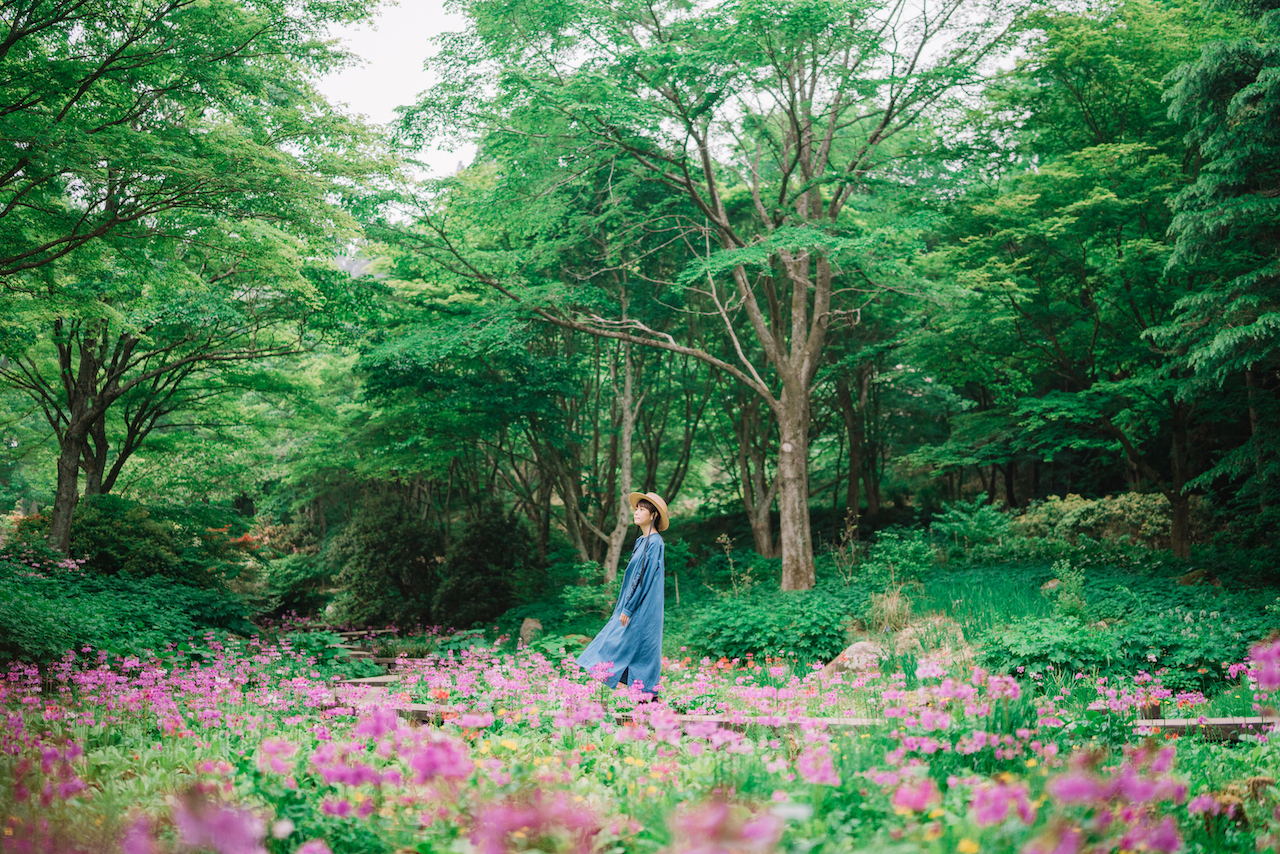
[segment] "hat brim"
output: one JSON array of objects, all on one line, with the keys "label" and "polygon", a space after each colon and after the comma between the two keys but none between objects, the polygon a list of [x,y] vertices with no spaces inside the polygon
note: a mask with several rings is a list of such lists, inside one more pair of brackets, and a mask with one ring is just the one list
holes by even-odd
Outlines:
[{"label": "hat brim", "polygon": [[659,532],[663,532],[669,527],[670,519],[670,514],[666,502],[654,493],[647,493],[631,492],[628,497],[630,505],[635,508],[641,500],[647,500],[658,508],[659,519],[656,527]]}]

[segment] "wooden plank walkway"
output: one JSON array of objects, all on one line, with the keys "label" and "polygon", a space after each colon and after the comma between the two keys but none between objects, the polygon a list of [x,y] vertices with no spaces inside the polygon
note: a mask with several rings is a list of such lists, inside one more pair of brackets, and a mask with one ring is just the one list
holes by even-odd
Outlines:
[{"label": "wooden plank walkway", "polygon": [[[1209,740],[1236,741],[1244,733],[1260,733],[1267,727],[1280,727],[1280,717],[1268,716],[1243,717],[1139,719],[1131,724],[1136,736],[1200,736]],[[783,729],[799,726],[782,716],[758,716],[750,719],[737,715],[697,715],[677,714],[675,719],[683,725],[715,723],[721,726],[740,731],[755,726]],[[880,718],[832,717],[808,719],[836,730],[851,730],[892,725],[891,720]],[[441,725],[445,722],[440,711],[435,704],[409,703],[397,709],[400,716],[419,722]],[[338,684],[387,690],[401,680],[401,675],[390,673],[385,675],[344,680]],[[345,644],[340,647],[357,657],[371,658],[371,654]],[[613,716],[618,723],[625,723],[633,719],[630,713],[618,713]],[[380,664],[393,665],[397,659],[379,657],[371,659]]]}]

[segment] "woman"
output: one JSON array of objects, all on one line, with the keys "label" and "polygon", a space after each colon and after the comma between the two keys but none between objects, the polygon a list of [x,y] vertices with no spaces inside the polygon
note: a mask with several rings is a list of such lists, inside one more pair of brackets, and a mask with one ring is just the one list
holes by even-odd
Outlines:
[{"label": "woman", "polygon": [[607,624],[577,660],[579,665],[589,671],[602,663],[612,667],[604,681],[611,686],[636,682],[649,692],[656,693],[660,676],[664,605],[664,542],[660,534],[670,525],[667,504],[654,493],[630,493],[629,501],[634,510],[633,519],[641,531],[624,574],[619,599]]}]

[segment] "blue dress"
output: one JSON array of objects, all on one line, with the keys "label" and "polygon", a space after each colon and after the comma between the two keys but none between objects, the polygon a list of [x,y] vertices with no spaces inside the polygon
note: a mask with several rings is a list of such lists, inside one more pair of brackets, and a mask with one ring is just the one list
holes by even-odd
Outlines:
[{"label": "blue dress", "polygon": [[[586,670],[603,662],[612,662],[612,674],[604,681],[611,686],[638,681],[649,691],[656,691],[660,676],[663,632],[665,568],[664,542],[659,534],[655,531],[637,539],[623,577],[619,599],[607,624],[578,658],[577,663]],[[618,619],[623,615],[628,615],[629,625],[624,627]]]}]

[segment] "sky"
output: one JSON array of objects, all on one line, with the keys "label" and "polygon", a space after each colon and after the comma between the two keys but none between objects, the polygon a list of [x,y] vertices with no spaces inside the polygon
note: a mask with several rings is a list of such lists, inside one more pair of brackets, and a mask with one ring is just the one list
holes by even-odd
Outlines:
[{"label": "sky", "polygon": [[[463,29],[462,16],[445,12],[443,0],[402,0],[398,5],[384,4],[379,14],[371,23],[334,32],[347,47],[364,60],[360,65],[325,77],[319,83],[320,90],[333,102],[345,103],[354,112],[365,116],[374,123],[387,124],[393,120],[395,107],[414,102],[420,93],[430,88],[432,81],[422,63],[435,50],[431,40],[440,33]],[[422,152],[422,159],[430,169],[432,178],[455,173],[460,163],[469,160],[474,152],[468,147],[454,151],[434,150]]]}]

